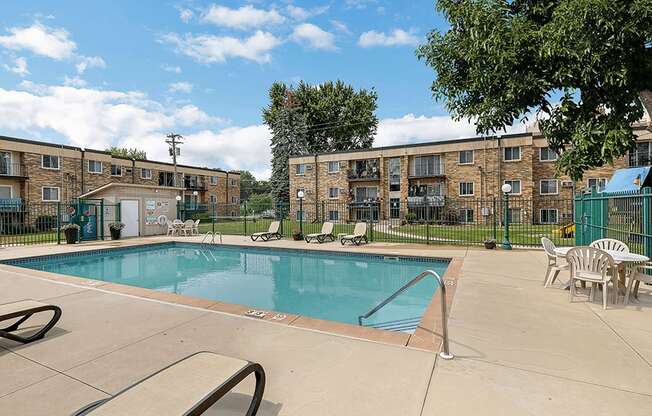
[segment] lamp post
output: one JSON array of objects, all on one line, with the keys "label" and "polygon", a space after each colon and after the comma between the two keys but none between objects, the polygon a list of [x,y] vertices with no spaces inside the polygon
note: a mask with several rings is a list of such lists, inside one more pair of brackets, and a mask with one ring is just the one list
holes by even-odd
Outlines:
[{"label": "lamp post", "polygon": [[503,250],[511,250],[512,248],[509,239],[509,194],[512,190],[511,184],[505,183],[507,184],[502,185],[501,189],[503,193],[504,211],[504,235],[502,245]]},{"label": "lamp post", "polygon": [[305,195],[304,191],[302,190],[297,191],[297,196],[299,200],[299,217],[300,233],[302,237],[303,235],[303,199]]},{"label": "lamp post", "polygon": [[180,219],[181,219],[180,216],[181,212],[180,205],[182,198],[180,195],[177,195],[175,198],[177,202],[177,218]]},{"label": "lamp post", "polygon": [[193,203],[193,209],[196,210],[197,210],[198,206],[198,191],[194,190],[192,194],[193,194],[194,198]]}]

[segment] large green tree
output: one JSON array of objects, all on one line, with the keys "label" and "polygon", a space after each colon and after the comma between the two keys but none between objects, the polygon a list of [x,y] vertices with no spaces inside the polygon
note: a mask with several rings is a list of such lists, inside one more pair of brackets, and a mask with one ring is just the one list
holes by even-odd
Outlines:
[{"label": "large green tree", "polygon": [[137,160],[147,160],[147,156],[145,151],[134,148],[129,148],[115,147],[116,146],[105,149],[113,156],[130,158]]},{"label": "large green tree", "polygon": [[258,195],[270,195],[271,189],[269,181],[263,180],[258,180],[251,172],[244,170],[240,170],[240,199],[243,201],[247,201],[252,197]]},{"label": "large green tree", "polygon": [[377,97],[375,90],[355,89],[351,86],[338,81],[314,85],[301,82],[295,87],[278,82],[273,84],[269,91],[270,104],[263,110],[263,119],[272,132],[272,175],[271,179],[272,195],[276,201],[289,201],[289,183],[288,160],[291,155],[367,148],[371,147],[377,128],[378,121],[375,114]]},{"label": "large green tree", "polygon": [[490,134],[501,130],[530,113],[537,113],[540,127],[554,149],[559,152],[558,171],[579,180],[585,170],[606,164],[623,155],[634,145],[635,139],[631,124],[642,118],[644,105],[652,114],[652,0],[439,0],[436,7],[447,19],[450,24],[448,31],[434,31],[429,34],[428,41],[417,49],[417,55],[435,70],[437,77],[431,87],[435,98],[444,101],[452,116],[457,119],[475,120],[479,134]]}]

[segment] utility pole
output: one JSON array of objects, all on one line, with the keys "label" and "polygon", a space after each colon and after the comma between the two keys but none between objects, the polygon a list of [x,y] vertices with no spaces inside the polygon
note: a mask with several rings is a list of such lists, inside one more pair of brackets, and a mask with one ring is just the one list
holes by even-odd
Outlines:
[{"label": "utility pole", "polygon": [[183,144],[183,136],[173,133],[171,133],[166,136],[167,138],[166,142],[169,146],[169,153],[173,160],[174,170],[174,181],[173,186],[177,187],[177,178],[178,174],[177,169],[177,156],[180,155],[180,150],[177,146]]}]

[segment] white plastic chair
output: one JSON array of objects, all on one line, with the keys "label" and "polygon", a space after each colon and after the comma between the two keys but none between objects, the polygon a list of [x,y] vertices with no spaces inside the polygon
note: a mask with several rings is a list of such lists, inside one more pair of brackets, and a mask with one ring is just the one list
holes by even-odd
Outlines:
[{"label": "white plastic chair", "polygon": [[592,242],[589,246],[595,248],[602,250],[608,250],[621,252],[625,253],[629,253],[630,251],[629,247],[624,243],[616,239],[604,238],[605,239],[600,239]]},{"label": "white plastic chair", "polygon": [[194,223],[192,230],[192,235],[199,235],[199,229],[200,219],[197,219]]},{"label": "white plastic chair", "polygon": [[652,284],[652,275],[646,273],[646,271],[652,271],[652,262],[646,262],[648,263],[639,264],[636,268],[631,274],[628,280],[624,302],[626,306],[629,302],[630,295],[633,293],[635,298],[637,297],[637,293],[641,282],[649,284]]},{"label": "white plastic chair", "polygon": [[167,229],[167,235],[170,236],[174,235],[176,233],[176,229],[173,222],[168,220],[166,221]]},{"label": "white plastic chair", "polygon": [[543,283],[544,287],[548,287],[553,284],[560,272],[569,270],[568,264],[559,264],[558,262],[561,258],[555,252],[556,247],[554,243],[549,239],[545,237],[541,238],[542,245],[547,256],[548,262],[547,270],[544,279]]},{"label": "white plastic chair", "polygon": [[598,284],[602,284],[603,296],[603,307],[605,310],[607,306],[608,290],[608,283],[612,282],[614,290],[613,299],[614,304],[617,303],[618,289],[616,270],[613,259],[609,254],[602,250],[592,247],[576,247],[569,250],[566,255],[566,259],[570,267],[570,300],[572,301],[575,294],[575,281],[587,282],[592,283],[590,295],[590,299],[594,300],[596,291]]},{"label": "white plastic chair", "polygon": [[192,220],[186,220],[183,225],[184,226],[179,229],[184,233],[184,236],[192,235],[193,230],[195,222]]}]

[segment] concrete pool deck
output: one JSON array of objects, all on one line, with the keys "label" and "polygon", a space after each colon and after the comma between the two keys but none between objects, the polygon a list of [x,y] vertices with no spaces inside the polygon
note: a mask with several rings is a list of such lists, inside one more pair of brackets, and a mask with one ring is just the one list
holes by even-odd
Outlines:
[{"label": "concrete pool deck", "polygon": [[[345,247],[336,244],[310,244],[310,248],[438,257],[463,258],[449,321],[453,361],[438,360],[432,352],[275,323],[112,292],[92,285],[45,280],[33,271],[0,266],[0,304],[30,297],[58,304],[64,309],[62,319],[44,340],[26,346],[0,339],[0,408],[4,415],[66,415],[89,402],[116,392],[152,372],[192,352],[208,350],[262,363],[269,378],[260,415],[510,415],[539,414],[610,415],[614,414],[647,415],[652,414],[652,294],[649,286],[642,286],[640,301],[625,307],[620,304],[603,311],[600,304],[578,297],[570,304],[567,292],[554,288],[544,289],[541,284],[546,259],[541,251],[516,250],[509,252],[418,245],[374,244],[364,247]],[[72,246],[32,246],[0,249],[1,259],[164,241],[168,238],[148,238]],[[206,414],[240,414],[253,383],[243,387]],[[250,243],[245,237],[225,237],[225,243],[307,248],[305,243],[289,241]],[[196,237],[178,239],[182,241],[201,240]]]}]

